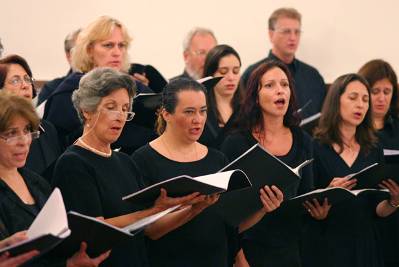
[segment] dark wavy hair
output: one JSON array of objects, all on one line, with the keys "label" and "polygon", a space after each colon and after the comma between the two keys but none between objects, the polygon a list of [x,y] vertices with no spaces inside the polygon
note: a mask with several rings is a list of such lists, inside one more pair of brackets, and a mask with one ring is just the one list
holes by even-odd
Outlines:
[{"label": "dark wavy hair", "polygon": [[[366,87],[369,95],[370,95],[370,87],[366,79],[358,74],[350,73],[351,74],[346,74],[339,77],[333,82],[329,89],[322,108],[321,115],[318,126],[315,130],[315,138],[319,139],[321,143],[328,144],[328,145],[337,144],[340,148],[339,153],[342,153],[343,149],[343,142],[340,130],[340,126],[342,122],[342,118],[340,112],[340,97],[346,90],[349,83],[356,81],[358,81]],[[371,117],[371,109],[369,108],[366,113],[364,120],[357,127],[355,136],[356,140],[365,151],[367,153],[374,147],[377,141],[374,130]],[[371,107],[371,98],[369,98],[369,107]]]},{"label": "dark wavy hair", "polygon": [[155,127],[156,128],[156,132],[160,135],[165,131],[166,127],[166,122],[162,116],[160,111],[165,110],[169,113],[173,114],[178,104],[178,93],[182,91],[202,91],[206,97],[206,88],[200,83],[190,78],[176,78],[178,79],[173,79],[167,84],[163,90],[162,95],[162,103],[158,113],[157,119]]},{"label": "dark wavy hair", "polygon": [[[224,57],[231,55],[235,56],[238,60],[241,67],[241,61],[240,57],[238,53],[235,49],[230,46],[222,44],[224,45],[218,45],[209,51],[205,60],[203,77],[214,76],[217,71],[219,67],[220,60]],[[212,111],[219,122],[223,123],[220,113],[217,107],[215,95],[215,90],[213,89],[208,92],[208,113]],[[237,89],[234,94],[234,95],[230,104],[233,110],[233,113],[238,111],[242,97],[242,90],[239,82]]]},{"label": "dark wavy hair", "polygon": [[362,75],[368,82],[371,88],[373,87],[375,83],[379,81],[387,78],[392,85],[393,89],[392,93],[392,97],[389,110],[385,117],[385,122],[391,116],[398,118],[399,117],[398,88],[398,83],[397,76],[391,65],[387,62],[383,60],[379,59],[375,59],[368,62],[359,69],[358,74]]},{"label": "dark wavy hair", "polygon": [[279,61],[273,60],[269,60],[257,67],[251,74],[248,81],[238,118],[235,124],[236,129],[251,131],[256,128],[258,128],[260,132],[264,130],[262,115],[262,110],[259,103],[259,91],[261,87],[261,80],[264,74],[274,68],[279,68],[284,72],[288,79],[290,91],[290,98],[287,111],[283,120],[283,125],[289,128],[291,128],[299,125],[300,119],[297,113],[297,108],[294,85],[293,78],[285,64]]},{"label": "dark wavy hair", "polygon": [[[8,72],[9,67],[7,67],[11,64],[14,64],[19,65],[23,68],[30,78],[34,79],[33,78],[32,72],[26,60],[22,57],[18,55],[10,55],[1,59],[0,60],[0,64],[4,64],[5,68],[1,67],[0,80],[0,88],[3,88],[5,83],[6,76]],[[36,95],[36,91],[34,83],[32,83],[32,93],[33,99]]]}]

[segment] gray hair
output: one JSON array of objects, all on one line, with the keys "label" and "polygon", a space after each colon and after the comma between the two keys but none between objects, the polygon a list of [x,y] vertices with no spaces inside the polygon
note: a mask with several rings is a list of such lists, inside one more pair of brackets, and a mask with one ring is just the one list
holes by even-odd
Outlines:
[{"label": "gray hair", "polygon": [[80,27],[79,29],[76,30],[70,33],[65,37],[64,44],[64,49],[65,53],[67,53],[71,52],[71,50],[75,45],[75,44],[77,37],[81,31]]},{"label": "gray hair", "polygon": [[188,33],[183,41],[183,51],[187,51],[189,49],[192,40],[195,35],[211,35],[215,40],[217,44],[217,40],[212,30],[208,29],[209,28],[196,27],[189,31]]},{"label": "gray hair", "polygon": [[83,115],[83,111],[88,112],[95,112],[103,97],[107,96],[114,91],[122,88],[127,90],[129,97],[129,111],[131,110],[134,96],[136,91],[136,85],[132,78],[128,75],[108,67],[102,67],[93,69],[82,77],[79,83],[79,88],[72,93],[72,101],[75,108],[81,121],[84,123],[85,119]]}]

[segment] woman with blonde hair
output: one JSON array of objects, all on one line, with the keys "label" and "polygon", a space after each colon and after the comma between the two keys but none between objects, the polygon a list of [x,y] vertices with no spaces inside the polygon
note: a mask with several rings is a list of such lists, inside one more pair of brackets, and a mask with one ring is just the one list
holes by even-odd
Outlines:
[{"label": "woman with blonde hair", "polygon": [[[127,72],[129,67],[128,49],[132,39],[130,37],[126,28],[121,22],[114,18],[106,16],[101,16],[91,23],[79,33],[75,46],[72,50],[72,66],[75,71],[61,83],[48,99],[45,108],[44,118],[52,122],[57,129],[61,141],[66,145],[72,144],[82,131],[80,122],[76,111],[73,107],[71,99],[72,94],[78,87],[80,79],[84,74],[97,67],[110,67],[119,71]],[[151,92],[151,90],[139,81],[136,80],[137,86],[137,92]],[[136,76],[131,78],[136,79]]]}]

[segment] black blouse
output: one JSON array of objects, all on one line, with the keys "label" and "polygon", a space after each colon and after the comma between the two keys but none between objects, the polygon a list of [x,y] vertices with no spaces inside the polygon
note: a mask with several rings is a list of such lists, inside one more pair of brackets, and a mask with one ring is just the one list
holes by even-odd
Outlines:
[{"label": "black blouse", "polygon": [[[100,156],[79,146],[73,145],[67,149],[65,153],[60,157],[56,164],[54,174],[54,185],[60,188],[62,193],[67,210],[73,210],[89,216],[97,217],[101,216],[106,219],[130,213],[138,209],[133,203],[127,201],[123,201],[122,197],[140,189],[142,184],[140,176],[133,161],[125,153],[113,152],[111,157],[108,158]],[[148,266],[143,235],[139,235],[129,243],[113,248],[110,257],[100,266],[110,266],[114,267],[119,266],[135,266]]]},{"label": "black blouse", "polygon": [[[386,218],[382,218],[377,222],[378,228],[381,234],[382,246],[385,262],[385,266],[399,266],[399,254],[397,253],[399,250],[399,212],[397,211],[391,215]],[[384,128],[378,131],[377,132],[381,146],[385,149],[390,149],[399,150],[399,119],[397,118],[389,117],[385,123]]]},{"label": "black blouse", "polygon": [[199,142],[207,146],[212,148],[219,149],[225,139],[233,124],[237,116],[237,112],[234,112],[224,126],[220,127],[217,119],[216,114],[213,110],[209,110],[207,117],[207,120],[205,125],[204,130],[199,140]]},{"label": "black blouse", "polygon": [[385,123],[384,128],[376,132],[379,138],[379,141],[383,148],[386,149],[392,149],[399,150],[399,119],[397,118],[389,117]]},{"label": "black blouse", "polygon": [[[224,222],[210,206],[193,219],[185,224],[164,236],[158,240],[148,240],[149,248],[149,255],[151,266],[167,266],[186,267],[203,266],[220,267],[227,266],[228,256],[226,226]],[[160,154],[148,144],[138,150],[131,156],[137,164],[147,186],[176,176],[186,174],[194,177],[217,172],[219,170],[227,164],[227,160],[223,154],[213,149],[209,148],[206,156],[198,161],[190,162],[177,162],[169,159]]]},{"label": "black blouse", "polygon": [[23,167],[19,172],[23,178],[31,194],[35,201],[35,207],[25,204],[18,196],[5,182],[0,179],[0,215],[5,227],[10,235],[23,230],[27,230],[40,210],[44,205],[51,192],[50,186],[44,179],[33,172]]},{"label": "black blouse", "polygon": [[[35,201],[35,205],[28,205],[22,202],[22,201],[18,196],[5,182],[0,179],[0,237],[5,238],[19,231],[27,230],[30,226],[47,200],[51,192],[51,189],[49,185],[44,179],[33,172],[25,168],[22,168],[18,170],[25,182],[31,194]],[[65,266],[65,259],[56,258],[54,255],[47,255],[29,264],[29,266],[45,267],[54,266]]]}]

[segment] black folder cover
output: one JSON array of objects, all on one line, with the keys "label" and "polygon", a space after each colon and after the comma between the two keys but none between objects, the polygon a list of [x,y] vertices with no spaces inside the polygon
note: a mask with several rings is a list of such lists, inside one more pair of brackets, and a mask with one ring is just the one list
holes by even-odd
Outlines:
[{"label": "black folder cover", "polygon": [[223,78],[223,76],[217,77],[213,77],[209,76],[199,80],[197,81],[201,83],[206,87],[208,94],[212,89],[213,91],[214,86]]},{"label": "black folder cover", "polygon": [[384,168],[383,164],[380,164],[376,163],[367,167],[355,174],[351,174],[350,176],[357,179],[356,187],[352,188],[356,190],[360,189],[373,188],[377,189],[381,188],[377,185],[381,183],[382,179],[383,180],[386,178],[384,174]]},{"label": "black folder cover", "polygon": [[162,96],[160,93],[143,93],[136,96],[133,101],[133,112],[135,112],[135,115],[131,123],[146,127],[147,128],[154,129],[155,122],[157,117],[156,113],[161,104],[161,100]]},{"label": "black folder cover", "polygon": [[85,241],[87,244],[87,252],[90,257],[95,257],[111,249],[115,246],[122,244],[130,240],[134,237],[134,233],[129,233],[118,228],[90,217],[71,211],[67,213],[69,228],[71,231],[71,235],[55,249],[55,254],[69,257],[79,250],[81,242]]},{"label": "black folder cover", "polygon": [[[251,184],[245,173],[239,170],[236,170],[232,172],[227,189],[216,186],[216,185],[199,181],[192,177],[185,175],[175,177],[150,186],[125,197],[122,199],[132,201],[137,205],[144,206],[152,205],[159,195],[160,193],[160,189],[163,188],[167,191],[168,196],[173,197],[178,197],[187,195],[198,191],[201,194],[208,195],[221,192],[235,190],[251,186]],[[221,174],[216,172],[214,179],[218,179],[217,176]]]},{"label": "black folder cover", "polygon": [[266,151],[258,144],[256,144],[224,168],[221,170],[239,169],[245,172],[252,183],[252,187],[244,189],[238,192],[229,192],[221,196],[215,207],[224,218],[228,222],[235,227],[241,222],[257,211],[262,208],[262,204],[260,200],[260,194],[259,190],[266,185],[276,185],[283,193],[288,190],[297,183],[300,177],[294,170],[277,158]]},{"label": "black folder cover", "polygon": [[339,187],[333,187],[329,188],[315,190],[306,194],[301,195],[291,199],[283,202],[280,208],[281,212],[285,214],[297,214],[306,212],[305,208],[302,206],[305,201],[313,202],[311,201],[316,198],[321,205],[326,197],[329,204],[335,205],[345,201],[356,197],[359,195],[371,194],[376,195],[380,195],[387,198],[389,197],[389,192],[384,190],[373,189],[351,190]]},{"label": "black folder cover", "polygon": [[39,255],[38,255],[34,258],[36,259],[42,255],[49,251],[60,243],[60,242],[64,239],[50,234],[47,235],[45,235],[18,243],[0,250],[0,255],[7,251],[9,252],[10,256],[17,256],[30,251],[35,250],[39,251]]},{"label": "black folder cover", "polygon": [[318,113],[316,114],[315,114],[302,120],[300,124],[300,127],[304,130],[311,135],[313,135],[313,132],[317,125],[318,125],[321,114],[322,113]]}]

